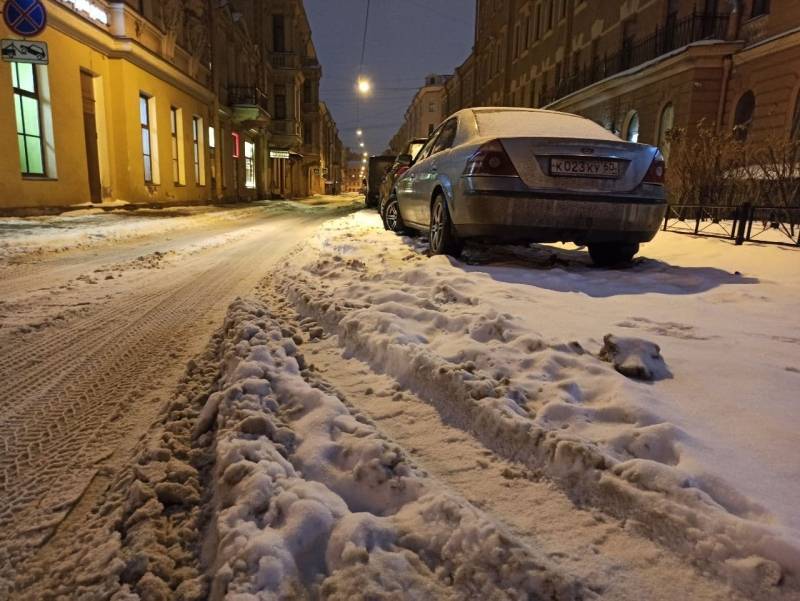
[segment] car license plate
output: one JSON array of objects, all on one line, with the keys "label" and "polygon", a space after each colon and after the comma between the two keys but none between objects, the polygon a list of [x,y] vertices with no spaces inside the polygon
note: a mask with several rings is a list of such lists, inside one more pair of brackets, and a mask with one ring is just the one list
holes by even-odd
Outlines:
[{"label": "car license plate", "polygon": [[618,178],[620,174],[619,165],[618,161],[611,160],[576,158],[554,157],[550,159],[550,176],[557,176],[581,177],[600,178]]}]

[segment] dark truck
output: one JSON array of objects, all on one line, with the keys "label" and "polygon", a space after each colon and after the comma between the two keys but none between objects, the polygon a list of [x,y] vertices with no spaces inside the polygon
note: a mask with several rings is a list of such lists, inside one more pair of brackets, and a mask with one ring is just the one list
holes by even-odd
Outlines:
[{"label": "dark truck", "polygon": [[383,179],[395,160],[394,156],[383,155],[379,156],[373,156],[368,159],[368,167],[367,188],[365,194],[365,203],[367,207],[375,208],[379,207],[381,186]]}]

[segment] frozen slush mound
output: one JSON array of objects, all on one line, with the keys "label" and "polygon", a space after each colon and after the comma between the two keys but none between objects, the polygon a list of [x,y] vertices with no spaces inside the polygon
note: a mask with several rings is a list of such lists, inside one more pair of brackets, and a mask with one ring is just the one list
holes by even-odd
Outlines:
[{"label": "frozen slush mound", "polygon": [[634,379],[652,381],[671,377],[671,374],[660,352],[659,346],[654,343],[639,338],[625,337],[619,337],[608,333],[604,338],[604,344],[599,356],[603,360],[613,364],[614,368],[621,374]]},{"label": "frozen slush mound", "polygon": [[562,576],[543,558],[508,537],[491,520],[463,500],[445,492],[415,471],[399,448],[382,438],[365,418],[353,415],[339,399],[321,389],[325,386],[314,382],[291,332],[274,320],[263,304],[239,300],[232,305],[224,325],[223,362],[219,390],[210,396],[195,427],[195,437],[214,435],[216,447],[213,486],[217,506],[212,523],[214,550],[211,598],[232,600],[317,598],[338,599],[366,598],[473,599],[539,598],[573,600],[588,598],[580,585]]}]

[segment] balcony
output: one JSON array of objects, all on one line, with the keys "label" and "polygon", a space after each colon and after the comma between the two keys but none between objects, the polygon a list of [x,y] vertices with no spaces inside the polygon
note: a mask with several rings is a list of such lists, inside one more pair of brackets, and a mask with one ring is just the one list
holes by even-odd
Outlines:
[{"label": "balcony", "polygon": [[299,58],[297,54],[289,52],[273,52],[271,55],[272,66],[277,69],[299,69]]},{"label": "balcony", "polygon": [[600,58],[596,57],[577,72],[563,79],[554,87],[545,92],[540,101],[540,106],[546,106],[566,96],[600,81],[627,70],[644,64],[652,60],[693,43],[705,40],[725,40],[727,32],[729,17],[724,15],[693,14],[679,21],[675,20],[656,30],[654,34],[636,43],[623,45],[618,52]]},{"label": "balcony", "polygon": [[256,127],[268,125],[270,118],[268,100],[268,96],[257,87],[253,86],[230,86],[227,91],[228,104],[233,108],[233,118],[234,122]]}]

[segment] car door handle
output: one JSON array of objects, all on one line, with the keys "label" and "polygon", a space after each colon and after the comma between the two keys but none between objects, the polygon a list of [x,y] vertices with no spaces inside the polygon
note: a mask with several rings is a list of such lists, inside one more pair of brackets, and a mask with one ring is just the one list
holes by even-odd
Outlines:
[{"label": "car door handle", "polygon": [[433,172],[437,172],[437,168],[434,164],[434,166],[431,166],[431,171]]}]

